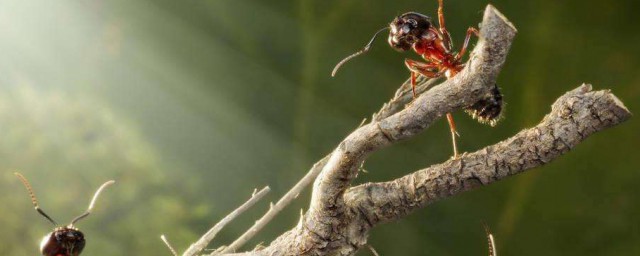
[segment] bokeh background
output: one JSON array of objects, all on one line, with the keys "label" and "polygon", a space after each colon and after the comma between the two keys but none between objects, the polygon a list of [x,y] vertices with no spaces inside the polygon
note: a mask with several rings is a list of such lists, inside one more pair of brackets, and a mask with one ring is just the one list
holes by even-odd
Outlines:
[{"label": "bokeh background", "polygon": [[[39,239],[53,227],[34,212],[24,189],[12,173],[19,169],[32,183],[43,208],[59,222],[66,223],[85,209],[95,188],[110,178],[118,182],[102,194],[93,215],[78,224],[89,240],[83,255],[170,255],[158,237],[164,233],[181,252],[223,216],[249,197],[253,188],[269,185],[274,189],[266,199],[223,231],[212,247],[231,242],[306,172],[314,162],[326,154],[365,118],[378,109],[408,76],[402,60],[415,55],[396,53],[380,39],[369,54],[346,64],[335,79],[328,76],[336,61],[362,47],[377,29],[387,24],[394,16],[410,10],[434,16],[438,1],[302,1],[199,0],[195,1],[0,0],[0,205],[0,242],[0,255],[37,255]],[[432,205],[407,218],[372,230],[370,242],[381,255],[487,255],[482,221],[493,229],[500,255],[640,255],[640,160],[640,124],[633,118],[621,126],[596,134],[565,156],[539,169]],[[635,113],[640,109],[639,1],[566,0],[510,1],[491,1],[520,29],[499,81],[508,104],[506,118],[495,129],[477,123],[462,113],[456,113],[462,151],[473,151],[503,139],[539,122],[557,97],[587,81],[596,89],[609,88]],[[446,122],[441,121],[418,137],[373,154],[365,167],[370,172],[359,176],[356,183],[388,180],[447,159],[452,154]],[[477,26],[487,1],[446,0],[447,26],[459,44],[468,25]],[[262,240],[266,243],[296,223],[300,208],[308,209],[308,190],[245,248],[249,249]],[[364,250],[357,255],[372,255]]]}]

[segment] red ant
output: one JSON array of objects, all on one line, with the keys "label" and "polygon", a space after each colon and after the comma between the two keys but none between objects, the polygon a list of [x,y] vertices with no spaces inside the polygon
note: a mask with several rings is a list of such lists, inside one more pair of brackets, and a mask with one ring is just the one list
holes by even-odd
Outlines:
[{"label": "red ant", "polygon": [[[409,12],[396,17],[389,26],[379,30],[363,49],[345,58],[336,65],[332,73],[333,77],[340,67],[349,60],[368,51],[378,34],[389,29],[388,43],[393,48],[402,52],[412,50],[423,58],[427,62],[422,62],[409,59],[405,59],[405,64],[411,72],[411,81],[413,97],[417,97],[415,89],[417,77],[421,75],[430,78],[438,78],[444,75],[448,80],[459,73],[465,66],[462,59],[466,52],[472,35],[479,36],[478,30],[472,27],[468,28],[463,44],[458,52],[454,52],[451,37],[445,26],[443,10],[443,0],[439,0],[438,15],[439,28],[437,28],[431,24],[431,18],[425,15],[414,12]],[[491,97],[480,101],[466,108],[466,112],[482,123],[487,123],[494,126],[499,119],[502,111],[502,96],[497,86],[493,86]],[[457,134],[452,114],[447,112],[447,118],[451,132],[454,154],[454,158],[458,157],[456,138]]]}]

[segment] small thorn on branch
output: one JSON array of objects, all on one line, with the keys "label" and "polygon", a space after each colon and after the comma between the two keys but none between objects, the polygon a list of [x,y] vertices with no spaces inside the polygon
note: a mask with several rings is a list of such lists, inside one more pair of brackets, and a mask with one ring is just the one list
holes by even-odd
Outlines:
[{"label": "small thorn on branch", "polygon": [[486,223],[483,223],[484,229],[487,237],[488,243],[489,256],[497,256],[497,252],[495,242],[494,237]]},{"label": "small thorn on branch", "polygon": [[172,246],[164,234],[160,236],[161,239],[171,252],[174,256],[178,256],[177,252],[176,251]]},{"label": "small thorn on branch", "polygon": [[368,249],[371,251],[374,256],[379,256],[379,255],[375,249],[370,245],[367,245]]}]

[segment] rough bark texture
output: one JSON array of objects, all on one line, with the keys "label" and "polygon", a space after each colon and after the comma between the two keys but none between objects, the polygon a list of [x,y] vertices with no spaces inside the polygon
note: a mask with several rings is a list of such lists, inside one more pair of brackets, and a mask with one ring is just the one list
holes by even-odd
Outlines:
[{"label": "rough bark texture", "polygon": [[389,182],[372,183],[351,187],[351,181],[357,176],[359,168],[369,154],[403,139],[407,139],[426,129],[435,121],[447,113],[469,106],[488,96],[504,63],[516,30],[493,6],[487,6],[480,31],[480,38],[465,69],[452,79],[423,92],[416,100],[405,108],[399,108],[397,103],[407,100],[401,92],[373,118],[372,122],[360,127],[346,138],[330,155],[328,161],[317,167],[322,169],[314,184],[310,206],[297,225],[276,239],[268,246],[237,255],[352,255],[366,244],[368,232],[379,223],[402,218],[414,210],[437,200],[490,183],[544,164],[568,151],[591,134],[617,124],[630,117],[630,113],[614,95],[607,91],[592,91],[590,86],[584,85],[564,95],[553,104],[551,111],[538,126],[522,131],[511,138],[473,153],[464,154],[460,158],[426,168]]},{"label": "rough bark texture", "polygon": [[559,98],[552,106],[552,111],[537,126],[522,131],[508,139],[475,152],[464,155],[460,158],[426,168],[389,182],[370,183],[350,188],[345,197],[350,207],[356,209],[366,220],[368,227],[383,222],[398,219],[416,209],[443,198],[455,195],[482,185],[486,185],[505,178],[542,165],[567,152],[594,132],[613,126],[629,118],[630,113],[615,96],[608,91],[591,91],[591,85],[583,85]]}]

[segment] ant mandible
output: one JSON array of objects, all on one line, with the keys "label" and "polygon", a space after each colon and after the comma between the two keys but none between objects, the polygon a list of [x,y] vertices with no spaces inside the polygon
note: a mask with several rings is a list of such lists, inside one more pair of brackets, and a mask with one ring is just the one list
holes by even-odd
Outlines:
[{"label": "ant mandible", "polygon": [[[443,0],[438,0],[439,4],[438,11],[438,17],[439,27],[432,26],[430,17],[416,12],[409,12],[396,17],[388,26],[377,31],[367,45],[361,50],[345,58],[336,65],[332,73],[333,77],[343,64],[355,57],[368,51],[379,33],[389,29],[388,43],[393,48],[402,52],[412,50],[423,58],[427,62],[422,62],[410,59],[405,59],[405,65],[411,72],[410,79],[414,100],[416,96],[416,81],[419,75],[430,78],[438,78],[443,76],[450,80],[466,66],[462,59],[466,52],[472,35],[479,37],[479,31],[473,27],[468,27],[463,44],[458,52],[454,52],[451,37],[445,25],[443,10]],[[487,123],[494,126],[499,119],[502,111],[502,96],[497,86],[494,86],[491,92],[491,96],[465,108],[466,112],[482,123]],[[458,157],[456,138],[456,127],[451,113],[446,113],[447,119],[451,132],[454,155],[454,159]]]}]

